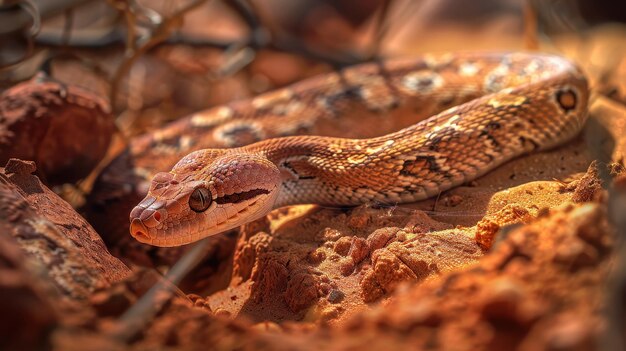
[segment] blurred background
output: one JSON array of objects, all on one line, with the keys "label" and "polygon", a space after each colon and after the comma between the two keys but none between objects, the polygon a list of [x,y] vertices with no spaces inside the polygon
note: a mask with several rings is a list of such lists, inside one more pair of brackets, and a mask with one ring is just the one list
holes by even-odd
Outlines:
[{"label": "blurred background", "polygon": [[426,52],[454,50],[543,50],[563,53],[585,63],[595,78],[604,79],[603,72],[614,71],[624,53],[623,40],[611,40],[625,35],[621,26],[626,18],[626,5],[621,2],[580,0],[576,1],[482,0],[461,4],[451,0],[360,0],[323,1],[305,0],[232,0],[226,1],[106,0],[4,0],[0,6],[0,49],[1,84],[5,87],[30,77],[42,69],[60,81],[85,86],[111,100],[117,125],[123,135],[135,135],[194,111],[260,93],[324,71],[378,58],[408,56]]}]

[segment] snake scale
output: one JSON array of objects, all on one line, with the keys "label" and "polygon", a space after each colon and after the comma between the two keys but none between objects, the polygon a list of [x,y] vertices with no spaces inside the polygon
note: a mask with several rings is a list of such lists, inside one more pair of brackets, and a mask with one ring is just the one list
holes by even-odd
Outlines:
[{"label": "snake scale", "polygon": [[[156,173],[146,196],[130,213],[130,233],[139,241],[158,246],[179,246],[231,229],[263,216],[273,209],[291,204],[312,203],[333,206],[351,206],[373,201],[392,204],[422,200],[472,180],[513,158],[533,151],[549,149],[570,139],[580,131],[586,119],[589,93],[586,78],[572,62],[558,56],[530,53],[449,53],[408,60],[396,60],[364,64],[312,78],[282,89],[193,115],[185,123],[210,128],[213,140],[219,140],[226,148],[203,148],[193,137],[181,138],[181,123],[162,130],[141,142],[145,145],[177,136],[176,146],[189,152],[168,172]],[[293,128],[308,128],[317,119],[341,120],[343,114],[373,113],[379,116],[393,114],[426,119],[391,134],[364,139],[304,135],[288,136],[298,132]],[[377,125],[364,126],[357,121],[353,128],[377,129]]]}]

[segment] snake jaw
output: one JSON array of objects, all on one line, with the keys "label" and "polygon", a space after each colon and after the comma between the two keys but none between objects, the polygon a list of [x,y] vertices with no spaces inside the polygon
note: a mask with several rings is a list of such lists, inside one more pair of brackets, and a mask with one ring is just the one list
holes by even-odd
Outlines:
[{"label": "snake jaw", "polygon": [[191,243],[206,237],[224,232],[261,217],[265,215],[273,208],[275,200],[278,194],[278,188],[270,190],[265,194],[260,194],[246,203],[232,204],[220,204],[213,202],[207,211],[203,213],[184,211],[178,214],[168,214],[173,220],[152,228],[148,227],[140,220],[136,218],[131,221],[131,232],[134,238],[140,242],[156,246],[167,247],[177,246]]}]

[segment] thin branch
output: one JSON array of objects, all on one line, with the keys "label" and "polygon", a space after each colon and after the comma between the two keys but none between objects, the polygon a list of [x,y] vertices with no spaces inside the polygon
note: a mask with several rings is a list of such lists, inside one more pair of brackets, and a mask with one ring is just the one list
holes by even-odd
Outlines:
[{"label": "thin branch", "polygon": [[199,264],[206,254],[210,242],[210,238],[206,238],[195,244],[183,257],[182,256],[161,280],[157,283],[119,318],[117,326],[112,332],[112,337],[123,342],[127,342],[147,325],[149,324],[151,320],[164,306],[178,290],[177,286],[184,277],[194,268]]},{"label": "thin branch", "polygon": [[389,16],[390,10],[393,0],[384,0],[382,7],[378,13],[378,15],[376,18],[376,31],[369,54],[369,59],[374,59],[380,55],[380,51],[382,43],[384,39],[388,33],[390,27],[390,23]]},{"label": "thin branch", "polygon": [[[113,108],[115,107],[116,97],[119,86],[122,80],[128,73],[138,58],[160,43],[164,42],[171,34],[172,32],[182,24],[184,16],[189,12],[206,3],[209,0],[197,0],[188,4],[172,15],[165,18],[154,30],[145,42],[137,47],[135,47],[134,34],[130,35],[128,39],[126,57],[115,73],[111,83],[110,101]],[[136,16],[127,8],[125,12],[127,15],[127,23],[133,26],[129,28],[129,33],[133,32],[134,24],[136,23]]]}]

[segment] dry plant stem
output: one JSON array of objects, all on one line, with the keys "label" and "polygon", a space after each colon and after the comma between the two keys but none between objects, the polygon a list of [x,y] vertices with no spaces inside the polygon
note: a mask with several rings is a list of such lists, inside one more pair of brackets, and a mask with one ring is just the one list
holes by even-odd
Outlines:
[{"label": "dry plant stem", "polygon": [[537,35],[538,31],[537,18],[537,13],[535,8],[531,0],[526,0],[523,5],[524,27],[524,47],[529,50],[536,50],[539,48]]},{"label": "dry plant stem", "polygon": [[66,49],[69,47],[69,43],[71,38],[71,33],[73,25],[74,19],[74,13],[73,9],[70,9],[66,10],[64,15],[65,17],[65,21],[62,34],[62,49]]},{"label": "dry plant stem", "polygon": [[134,29],[137,22],[136,14],[126,6],[123,10],[127,21],[128,30],[128,34],[126,46],[125,58],[118,68],[112,80],[111,85],[110,101],[113,108],[115,108],[116,98],[119,86],[122,80],[128,73],[138,58],[155,46],[165,41],[175,29],[179,27],[183,21],[185,15],[208,1],[209,0],[198,0],[192,2],[166,18],[156,27],[152,34],[146,42],[136,47]]},{"label": "dry plant stem", "polygon": [[374,59],[380,55],[381,45],[385,38],[389,30],[390,24],[389,13],[390,15],[390,8],[392,5],[393,0],[384,0],[381,9],[379,10],[378,15],[376,19],[376,31],[375,35],[369,55],[370,59]]},{"label": "dry plant stem", "polygon": [[[244,20],[251,32],[250,36],[241,42],[233,42],[212,38],[201,38],[168,31],[167,38],[155,40],[141,52],[144,53],[155,47],[163,45],[171,45],[182,44],[195,47],[209,47],[226,50],[236,47],[247,46],[254,50],[264,48],[291,53],[315,60],[327,63],[334,67],[344,67],[365,61],[364,56],[347,52],[338,54],[321,52],[301,44],[300,40],[285,33],[279,34],[268,34],[272,32],[267,26],[263,25],[256,14],[253,6],[244,0],[225,2]],[[126,1],[111,0],[112,6],[122,13],[128,28],[125,40],[121,34],[111,41],[103,41],[98,37],[84,39],[79,43],[72,46],[89,47],[99,47],[118,42],[124,42],[126,50],[126,61],[133,61],[122,63],[113,80],[121,80],[132,66],[136,56],[141,56],[134,51],[138,50],[134,44],[138,40],[134,28],[139,22],[136,9],[131,9]],[[64,35],[58,38],[47,38],[44,44],[51,45],[65,46],[67,42]]]},{"label": "dry plant stem", "polygon": [[125,343],[146,326],[155,315],[162,309],[164,305],[173,295],[177,288],[176,287],[180,282],[202,259],[206,252],[209,240],[204,240],[199,242],[175,264],[161,280],[156,284],[140,299],[121,316],[117,326],[111,334],[112,337]]},{"label": "dry plant stem", "polygon": [[110,99],[113,110],[115,107],[116,98],[118,87],[122,77],[125,76],[135,60],[136,51],[134,47],[135,43],[135,35],[136,15],[128,8],[128,2],[114,1],[113,6],[121,12],[123,13],[126,23],[127,31],[124,56],[126,57],[118,68],[111,82],[110,93]]},{"label": "dry plant stem", "polygon": [[[264,23],[259,17],[253,4],[246,0],[232,0],[226,2],[240,17],[248,26],[251,33],[247,41],[247,45],[254,49],[266,48],[296,54],[311,59],[327,63],[336,68],[344,67],[366,61],[364,55],[357,55],[347,52],[337,54],[321,52],[302,44],[301,40],[292,36],[291,35],[271,26],[271,24]],[[237,43],[231,43],[224,48],[228,48]]]}]

